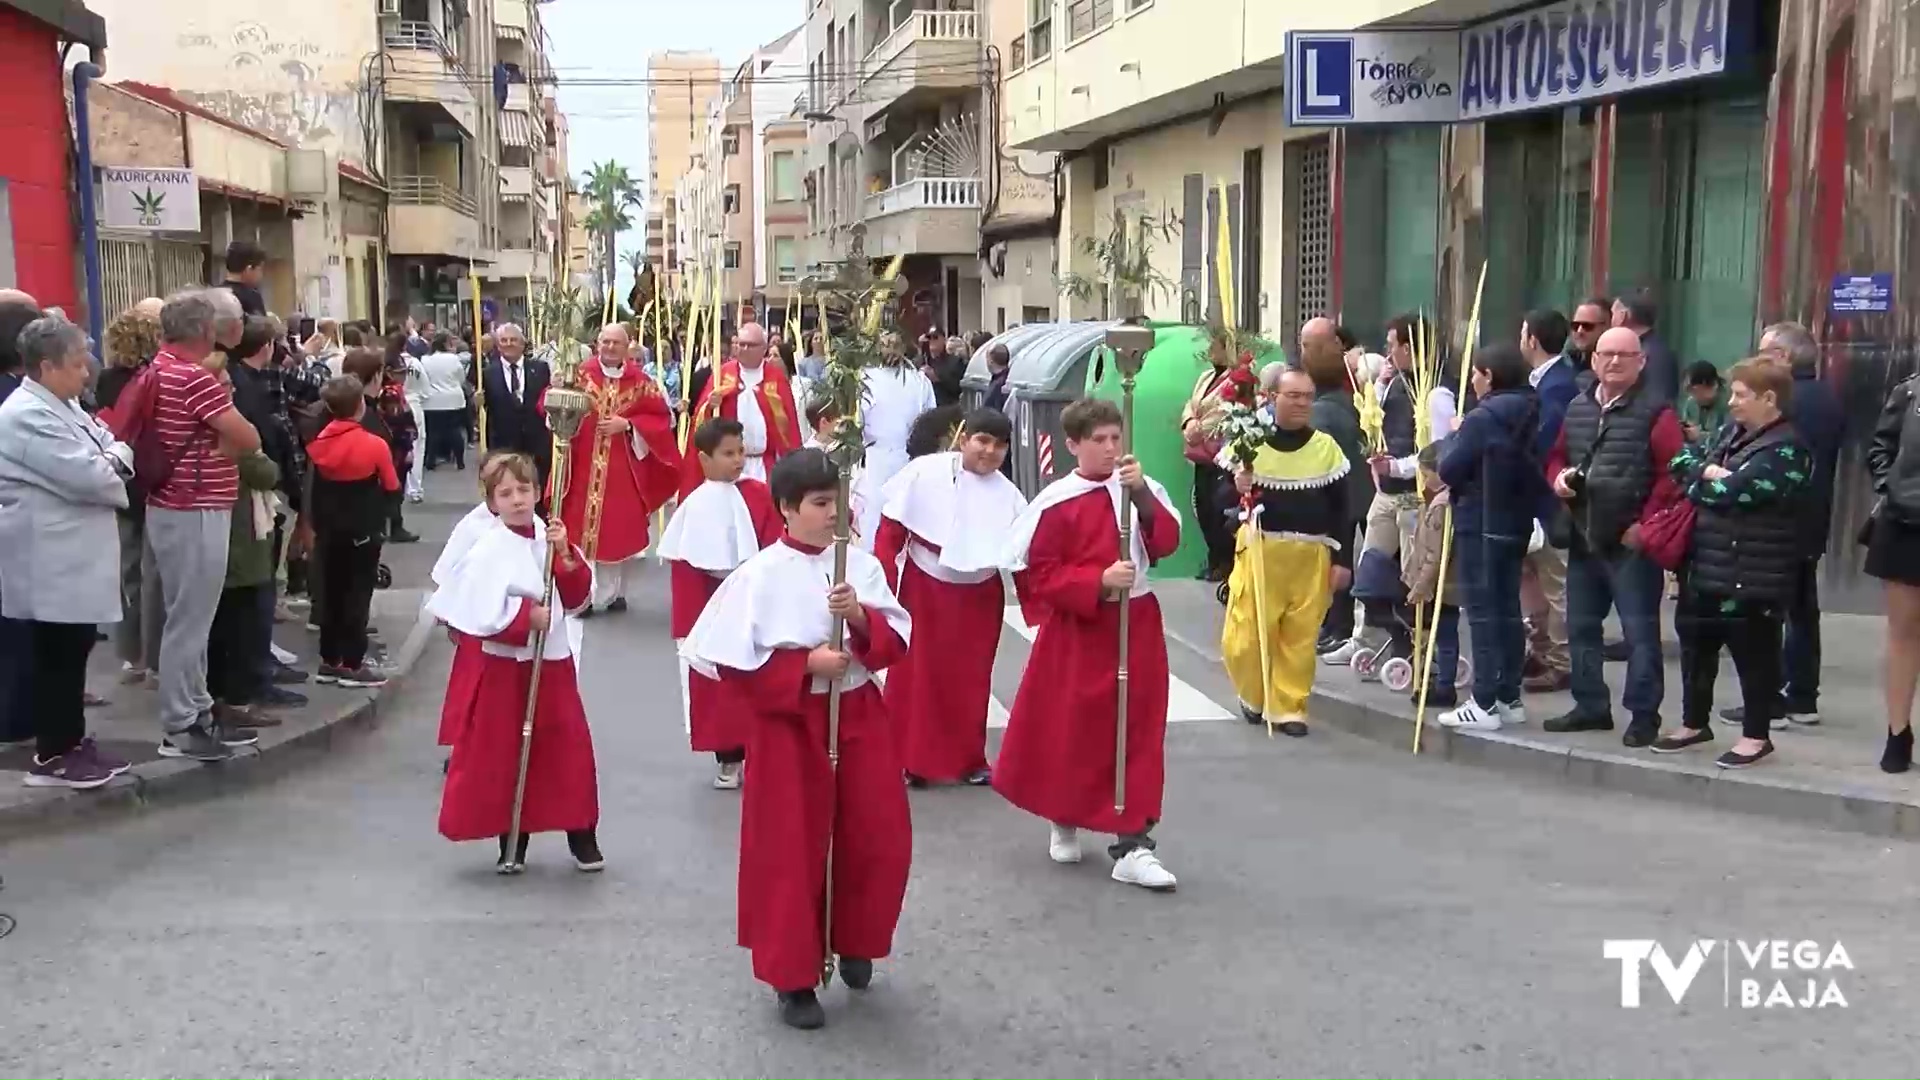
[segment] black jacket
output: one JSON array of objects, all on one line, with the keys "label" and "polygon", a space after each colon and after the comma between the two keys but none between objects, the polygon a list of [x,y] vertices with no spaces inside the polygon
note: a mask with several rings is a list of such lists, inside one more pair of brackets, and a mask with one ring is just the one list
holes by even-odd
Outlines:
[{"label": "black jacket", "polygon": [[1346,479],[1346,506],[1350,515],[1357,520],[1365,514],[1371,502],[1374,486],[1366,451],[1366,444],[1351,391],[1343,387],[1318,391],[1310,411],[1310,425],[1314,430],[1326,432],[1337,443],[1348,458],[1350,470]]},{"label": "black jacket", "polygon": [[510,391],[502,360],[497,357],[489,359],[485,367],[483,391],[485,398],[486,444],[489,450],[512,450],[528,454],[545,467],[551,460],[551,437],[540,402],[551,380],[551,371],[547,362],[528,356],[521,360],[521,373],[524,381],[521,397],[517,400]]},{"label": "black jacket", "polygon": [[[1735,423],[1726,424],[1707,447],[1687,446],[1672,464],[1672,474],[1696,509],[1688,576],[1689,587],[1699,594],[1781,605],[1792,597],[1801,564],[1798,522],[1811,473],[1810,456],[1791,425],[1783,418],[1752,433]],[[1702,473],[1711,464],[1729,469],[1732,475],[1716,480],[1705,480]]]},{"label": "black jacket", "polygon": [[1442,442],[1437,469],[1452,495],[1456,534],[1502,537],[1526,543],[1545,495],[1545,480],[1534,442],[1538,427],[1539,405],[1532,388],[1492,392],[1465,415],[1456,431]]},{"label": "black jacket", "polygon": [[1834,486],[1839,454],[1845,431],[1845,418],[1831,382],[1818,378],[1815,370],[1795,370],[1792,392],[1784,412],[1812,459],[1812,474],[1802,504],[1804,512],[1799,517],[1800,550],[1803,558],[1817,558],[1826,552],[1834,498]]},{"label": "black jacket", "polygon": [[1642,349],[1645,355],[1645,365],[1641,380],[1642,386],[1654,392],[1660,400],[1672,406],[1679,394],[1680,359],[1656,332],[1650,331],[1641,338]]},{"label": "black jacket", "polygon": [[1887,397],[1866,454],[1866,462],[1872,477],[1875,493],[1883,501],[1879,511],[1893,520],[1920,526],[1920,402],[1916,402],[1916,378],[1910,378],[1894,387]]}]

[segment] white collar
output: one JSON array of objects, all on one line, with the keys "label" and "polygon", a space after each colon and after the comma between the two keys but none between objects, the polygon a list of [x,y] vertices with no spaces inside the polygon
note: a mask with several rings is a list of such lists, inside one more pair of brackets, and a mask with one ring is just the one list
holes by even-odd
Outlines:
[{"label": "white collar", "polygon": [[1563,358],[1559,355],[1555,355],[1530,371],[1529,375],[1530,383],[1534,388],[1538,387],[1548,371]]}]

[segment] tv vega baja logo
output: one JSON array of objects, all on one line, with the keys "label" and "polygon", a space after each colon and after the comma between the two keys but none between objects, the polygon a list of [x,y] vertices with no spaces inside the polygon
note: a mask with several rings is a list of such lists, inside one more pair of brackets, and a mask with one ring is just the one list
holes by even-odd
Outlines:
[{"label": "tv vega baja logo", "polygon": [[1722,969],[1722,1005],[1727,1008],[1796,1009],[1848,1006],[1837,970],[1854,971],[1854,966],[1843,944],[1836,940],[1826,947],[1812,940],[1767,939],[1754,941],[1701,939],[1690,943],[1677,963],[1657,940],[1611,939],[1603,941],[1603,957],[1620,963],[1622,1008],[1641,1006],[1643,969],[1649,968],[1674,1003],[1679,1005],[1689,993],[1701,971],[1716,961]]}]

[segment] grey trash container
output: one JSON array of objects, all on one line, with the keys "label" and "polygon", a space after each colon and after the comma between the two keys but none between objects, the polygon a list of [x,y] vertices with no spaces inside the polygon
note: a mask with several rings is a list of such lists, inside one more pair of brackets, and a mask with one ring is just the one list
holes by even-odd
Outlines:
[{"label": "grey trash container", "polygon": [[969,412],[984,405],[984,397],[991,380],[988,357],[994,346],[1004,346],[1008,349],[1010,361],[1016,356],[1023,342],[1034,340],[1057,325],[1052,323],[1035,323],[1014,327],[992,338],[971,354],[962,382],[964,406]]}]

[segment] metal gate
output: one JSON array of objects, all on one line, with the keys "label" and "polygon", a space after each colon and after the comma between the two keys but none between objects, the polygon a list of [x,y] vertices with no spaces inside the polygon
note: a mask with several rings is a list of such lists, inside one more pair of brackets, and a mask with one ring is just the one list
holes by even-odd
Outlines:
[{"label": "metal gate", "polygon": [[1331,314],[1331,137],[1324,135],[1287,142],[1284,148],[1284,189],[1285,217],[1292,242],[1288,246],[1286,282],[1283,294],[1282,338],[1290,340],[1307,318]]},{"label": "metal gate", "polygon": [[205,245],[194,242],[138,237],[102,236],[98,241],[104,314],[107,320],[149,296],[166,297],[177,290],[208,284],[208,250]]}]

